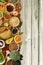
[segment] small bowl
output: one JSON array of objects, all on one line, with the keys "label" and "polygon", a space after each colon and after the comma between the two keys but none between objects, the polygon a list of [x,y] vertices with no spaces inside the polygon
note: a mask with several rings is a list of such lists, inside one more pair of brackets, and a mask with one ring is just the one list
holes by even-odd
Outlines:
[{"label": "small bowl", "polygon": [[[8,13],[12,13],[15,10],[15,6],[12,3],[9,3],[6,5],[6,9]],[[9,11],[7,10],[7,6],[11,5],[13,7],[13,10],[12,11]],[[10,7],[9,7],[10,8]],[[10,10],[10,9],[9,9]]]},{"label": "small bowl", "polygon": [[[12,50],[17,50],[17,51],[19,50],[19,44],[16,43],[15,42],[13,42],[9,45],[9,49],[11,52]],[[15,48],[15,44],[18,46]],[[17,47],[18,47],[18,48]]]},{"label": "small bowl", "polygon": [[18,28],[13,28],[12,31],[12,35],[14,35],[18,33],[19,32]]},{"label": "small bowl", "polygon": [[[14,40],[15,42],[19,44],[20,43],[22,42],[22,36],[20,35],[15,35]],[[20,36],[20,41],[19,39]],[[17,39],[16,40],[16,38],[17,38]],[[18,42],[18,40],[19,40],[19,41]]]},{"label": "small bowl", "polygon": [[5,62],[5,58],[4,61],[0,63],[0,65],[3,65]]},{"label": "small bowl", "polygon": [[3,43],[1,45],[3,46],[1,47],[0,48],[1,49],[5,47],[5,42],[2,40],[0,40],[0,43]]},{"label": "small bowl", "polygon": [[9,20],[11,17],[10,13],[8,11],[7,14],[5,16],[5,20]]}]

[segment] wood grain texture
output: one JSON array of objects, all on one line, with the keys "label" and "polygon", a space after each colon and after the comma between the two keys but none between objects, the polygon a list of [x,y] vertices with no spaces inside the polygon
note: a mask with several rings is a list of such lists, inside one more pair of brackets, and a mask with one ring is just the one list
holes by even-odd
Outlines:
[{"label": "wood grain texture", "polygon": [[22,8],[21,15],[21,19],[23,23],[22,29],[23,33],[23,42],[20,53],[23,55],[23,59],[21,63],[21,65],[43,65],[43,0],[21,0]]},{"label": "wood grain texture", "polygon": [[40,38],[39,42],[40,46],[39,51],[40,49],[40,53],[39,58],[40,56],[39,61],[39,65],[43,65],[43,0],[40,0],[40,13],[39,24],[39,34]]},{"label": "wood grain texture", "polygon": [[22,2],[22,8],[21,15],[21,19],[23,22],[22,31],[24,31],[23,40],[24,40],[22,45],[21,52],[23,55],[23,60],[21,65],[31,65],[31,0],[21,0]]},{"label": "wood grain texture", "polygon": [[32,65],[38,65],[38,0],[32,0]]},{"label": "wood grain texture", "polygon": [[[43,65],[43,0],[22,0],[22,5],[23,7],[22,12],[22,16],[21,17],[23,21],[23,26],[24,26],[23,30],[25,31],[24,35],[24,39],[22,39],[26,42],[22,42],[25,44],[23,44],[21,49],[22,51],[21,52],[23,55],[24,56],[23,59],[22,65],[28,65],[26,64],[31,65]],[[25,29],[24,30],[24,28],[25,28]],[[26,38],[26,39],[25,40],[25,38]],[[24,48],[24,46],[25,46],[25,47]]]}]

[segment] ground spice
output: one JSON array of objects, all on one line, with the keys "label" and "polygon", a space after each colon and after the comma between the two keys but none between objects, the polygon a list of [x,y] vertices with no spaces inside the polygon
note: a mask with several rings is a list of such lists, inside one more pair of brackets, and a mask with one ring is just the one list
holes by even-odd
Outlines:
[{"label": "ground spice", "polygon": [[11,15],[10,14],[6,14],[5,17],[7,19],[11,18]]},{"label": "ground spice", "polygon": [[18,48],[18,45],[15,43],[13,43],[9,45],[9,49],[10,51],[15,50],[19,49]]},{"label": "ground spice", "polygon": [[14,8],[13,6],[9,5],[7,5],[7,10],[8,12],[12,12]]},{"label": "ground spice", "polygon": [[9,50],[9,46],[5,46],[2,51],[4,56],[6,56],[6,51]]}]

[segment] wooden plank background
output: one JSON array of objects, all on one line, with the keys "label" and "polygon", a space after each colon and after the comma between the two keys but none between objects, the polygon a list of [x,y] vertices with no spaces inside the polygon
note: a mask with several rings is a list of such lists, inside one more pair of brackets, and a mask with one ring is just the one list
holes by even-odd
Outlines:
[{"label": "wooden plank background", "polygon": [[[22,6],[22,9],[21,16],[23,23],[23,31],[25,31],[24,34],[23,39],[24,37],[23,41],[24,40],[21,50],[22,55],[23,53],[23,58],[22,65],[43,65],[43,0],[21,0],[23,8]],[[25,28],[25,29],[24,30],[24,28]],[[26,33],[26,31],[27,31],[27,32]]]},{"label": "wooden plank background", "polygon": [[21,65],[43,65],[43,0],[21,0],[22,5],[21,18],[22,22],[23,21],[22,31],[24,31],[23,38],[23,42],[20,53],[23,54],[23,59],[21,63]]},{"label": "wooden plank background", "polygon": [[39,24],[39,35],[40,39],[39,37],[40,43],[39,41],[40,46],[39,50],[40,48],[40,52],[38,53],[40,53],[39,58],[40,56],[39,61],[39,65],[43,65],[43,0],[40,0],[39,4],[40,2],[40,10],[39,14],[40,12]]},{"label": "wooden plank background", "polygon": [[[21,65],[27,65],[25,64],[31,65],[31,0],[24,0],[26,1],[22,0],[21,0],[22,2],[22,8],[21,17],[22,19],[21,20],[23,21],[23,25],[22,28],[23,26],[22,30],[24,31],[23,41],[24,39],[22,47],[21,52],[23,55],[23,60]],[[28,23],[29,23],[29,24],[28,25]],[[27,49],[28,49],[28,50],[27,51]]]},{"label": "wooden plank background", "polygon": [[32,65],[38,65],[38,0],[32,0],[32,19],[31,22],[32,20],[31,26],[32,24]]}]

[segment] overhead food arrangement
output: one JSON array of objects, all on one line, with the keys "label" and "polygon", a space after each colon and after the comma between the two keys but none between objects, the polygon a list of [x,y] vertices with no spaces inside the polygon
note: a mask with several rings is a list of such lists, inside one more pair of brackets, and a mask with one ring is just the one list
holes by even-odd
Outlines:
[{"label": "overhead food arrangement", "polygon": [[21,65],[21,61],[23,58],[21,57],[23,57],[20,53],[20,51],[22,43],[22,33],[21,28],[22,24],[20,16],[21,16],[20,13],[22,8],[20,0],[0,0],[0,64],[3,65]]}]

